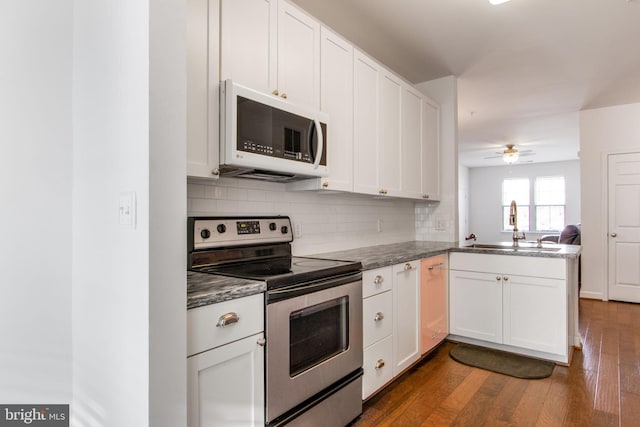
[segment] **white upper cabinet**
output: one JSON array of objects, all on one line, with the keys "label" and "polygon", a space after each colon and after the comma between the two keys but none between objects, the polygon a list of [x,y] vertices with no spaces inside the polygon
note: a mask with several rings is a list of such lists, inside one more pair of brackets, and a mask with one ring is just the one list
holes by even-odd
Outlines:
[{"label": "white upper cabinet", "polygon": [[402,192],[405,197],[416,198],[422,198],[422,179],[423,135],[422,129],[423,113],[423,95],[415,89],[405,84],[402,93],[402,171],[401,181]]},{"label": "white upper cabinet", "polygon": [[422,193],[421,198],[428,200],[440,200],[440,105],[426,97],[423,97],[422,144],[422,162],[421,166],[422,176]]},{"label": "white upper cabinet", "polygon": [[281,0],[278,5],[278,92],[280,96],[288,99],[293,103],[312,106],[318,109],[320,101],[320,24],[308,15],[302,12],[293,5]]},{"label": "white upper cabinet", "polygon": [[379,194],[393,196],[401,196],[401,174],[403,169],[401,148],[402,104],[402,91],[403,83],[399,78],[384,69],[380,79],[379,128],[380,139],[378,160],[379,164]]},{"label": "white upper cabinet", "polygon": [[327,138],[327,159],[329,167],[329,176],[321,179],[322,187],[330,190],[353,191],[353,66],[354,66],[352,45],[331,31],[323,27],[321,31],[321,110],[329,114],[330,120]]},{"label": "white upper cabinet", "polygon": [[220,42],[221,50],[220,79],[225,80],[230,79],[257,90],[270,93],[277,88],[277,0],[221,0]]},{"label": "white upper cabinet", "polygon": [[218,133],[219,116],[219,93],[218,89],[219,73],[219,5],[218,0],[188,0],[187,5],[187,161],[187,175],[196,177],[217,178],[217,171],[219,164]]},{"label": "white upper cabinet", "polygon": [[355,48],[354,53],[354,117],[353,184],[355,192],[374,194],[378,194],[380,189],[378,182],[378,150],[379,138],[378,125],[379,82],[381,73],[379,65]]},{"label": "white upper cabinet", "polygon": [[221,63],[220,80],[232,79],[245,86],[284,98],[298,104],[318,108],[320,96],[320,28],[319,23],[296,7],[283,0],[221,0]]}]

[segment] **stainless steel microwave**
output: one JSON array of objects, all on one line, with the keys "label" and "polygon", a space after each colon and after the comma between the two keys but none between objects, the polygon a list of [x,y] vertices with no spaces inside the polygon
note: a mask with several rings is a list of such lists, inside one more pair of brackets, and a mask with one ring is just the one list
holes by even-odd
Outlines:
[{"label": "stainless steel microwave", "polygon": [[296,105],[280,98],[257,91],[227,80],[220,84],[220,173],[224,176],[234,176],[282,182],[286,182],[329,175],[326,161],[328,116],[320,112]]}]

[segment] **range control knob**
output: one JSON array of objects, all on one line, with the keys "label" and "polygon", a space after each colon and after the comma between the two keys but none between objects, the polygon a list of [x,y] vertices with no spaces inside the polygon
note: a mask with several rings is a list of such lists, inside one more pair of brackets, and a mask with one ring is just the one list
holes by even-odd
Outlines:
[{"label": "range control knob", "polygon": [[218,224],[220,225],[217,225],[217,229],[218,233],[222,233],[221,234],[226,232],[226,225],[222,224]]},{"label": "range control knob", "polygon": [[269,230],[274,231],[277,229],[277,226],[275,222],[271,222],[270,224],[269,222]]},{"label": "range control knob", "polygon": [[200,234],[203,239],[208,239],[211,235],[211,234],[210,230],[206,229],[202,229],[204,230],[201,230]]},{"label": "range control knob", "polygon": [[281,233],[283,234],[287,234],[288,232],[288,227],[286,226],[282,226],[281,229]]}]

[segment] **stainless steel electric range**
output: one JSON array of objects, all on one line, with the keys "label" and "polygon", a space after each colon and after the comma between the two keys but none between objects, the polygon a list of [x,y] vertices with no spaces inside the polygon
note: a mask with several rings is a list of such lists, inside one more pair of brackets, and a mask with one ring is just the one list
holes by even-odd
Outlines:
[{"label": "stainless steel electric range", "polygon": [[290,218],[285,216],[268,217],[189,217],[188,222],[188,268],[192,271],[265,281],[267,289],[265,296],[265,372],[265,424],[269,426],[338,426],[347,424],[362,413],[361,389],[362,385],[362,285],[361,264],[356,262],[292,256],[291,245],[293,238]]}]

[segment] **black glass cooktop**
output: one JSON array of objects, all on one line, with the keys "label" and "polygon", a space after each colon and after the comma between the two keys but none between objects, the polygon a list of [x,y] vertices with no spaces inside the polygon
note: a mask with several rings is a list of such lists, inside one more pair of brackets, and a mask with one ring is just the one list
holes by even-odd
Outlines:
[{"label": "black glass cooktop", "polygon": [[285,257],[230,264],[222,266],[205,266],[193,270],[202,272],[255,280],[265,281],[268,289],[292,284],[323,279],[359,271],[362,263],[358,262],[302,257]]}]

